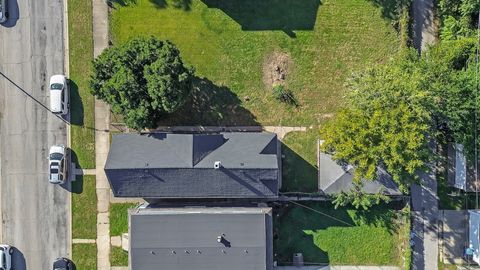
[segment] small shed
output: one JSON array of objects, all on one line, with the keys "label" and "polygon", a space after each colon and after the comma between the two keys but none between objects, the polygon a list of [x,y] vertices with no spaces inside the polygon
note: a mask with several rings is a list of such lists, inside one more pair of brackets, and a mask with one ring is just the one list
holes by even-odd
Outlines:
[{"label": "small shed", "polygon": [[[353,186],[353,181],[355,168],[348,164],[343,164],[332,159],[332,155],[324,153],[320,153],[319,162],[319,190],[325,194],[337,194],[341,192],[348,192]],[[373,181],[363,180],[363,190],[365,193],[374,194],[381,191],[383,194],[393,196],[402,195],[402,193],[389,174],[382,168],[378,168],[377,173],[377,179]]]}]

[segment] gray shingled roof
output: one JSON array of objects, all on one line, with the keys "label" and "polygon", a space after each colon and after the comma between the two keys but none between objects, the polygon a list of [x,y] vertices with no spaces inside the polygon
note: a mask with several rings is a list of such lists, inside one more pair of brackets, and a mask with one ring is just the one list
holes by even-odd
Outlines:
[{"label": "gray shingled roof", "polygon": [[[238,198],[277,197],[280,180],[278,142],[275,134],[263,133],[233,133],[211,134],[176,134],[157,133],[153,134],[121,134],[113,135],[110,150],[105,167],[105,171],[115,196],[120,197],[170,198]],[[221,169],[214,169],[215,161],[221,161]]]},{"label": "gray shingled roof", "polygon": [[[136,210],[130,212],[129,248],[130,252],[130,269],[139,270],[163,269],[174,270],[187,269],[204,270],[227,269],[232,270],[259,269],[271,269],[273,260],[272,241],[272,218],[271,208],[149,208]],[[217,242],[217,237],[224,235],[221,243]]]},{"label": "gray shingled roof", "polygon": [[[341,164],[333,160],[331,155],[323,153],[320,153],[320,177],[319,181],[320,185],[320,190],[327,194],[336,194],[343,191],[346,192],[352,188],[354,168],[350,165],[346,164]],[[363,180],[363,191],[367,193],[374,194],[382,190],[385,195],[400,195],[402,194],[389,174],[382,168],[378,168],[377,173],[377,179],[374,181],[369,181]]]}]

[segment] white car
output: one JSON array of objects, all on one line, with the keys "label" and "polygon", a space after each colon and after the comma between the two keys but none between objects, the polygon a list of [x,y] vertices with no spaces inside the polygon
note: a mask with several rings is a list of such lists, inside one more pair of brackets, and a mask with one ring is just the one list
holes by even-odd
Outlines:
[{"label": "white car", "polygon": [[66,163],[67,163],[66,158],[66,149],[64,145],[55,145],[51,147],[49,153],[49,182],[53,184],[64,184],[66,180],[67,176]]},{"label": "white car", "polygon": [[0,244],[0,270],[11,270],[12,268],[12,255],[14,250],[11,246],[2,244]]},{"label": "white car", "polygon": [[65,115],[68,113],[69,103],[69,91],[67,82],[67,78],[63,75],[53,75],[50,79],[49,87],[50,95],[50,109],[53,113]]},{"label": "white car", "polygon": [[8,0],[0,0],[0,23],[3,23],[7,21],[8,19],[8,10],[7,6]]}]

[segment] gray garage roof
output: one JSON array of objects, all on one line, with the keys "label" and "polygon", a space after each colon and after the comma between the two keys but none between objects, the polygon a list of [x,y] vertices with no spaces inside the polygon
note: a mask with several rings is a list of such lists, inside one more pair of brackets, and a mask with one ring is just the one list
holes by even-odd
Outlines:
[{"label": "gray garage roof", "polygon": [[[319,181],[320,185],[320,190],[327,194],[336,194],[343,191],[346,192],[352,189],[354,169],[351,165],[338,163],[337,161],[333,160],[331,155],[323,153],[320,153],[320,177]],[[378,168],[377,173],[377,179],[374,181],[369,181],[363,180],[363,191],[372,194],[377,193],[382,190],[384,195],[400,195],[402,194],[389,174],[382,168]]]},{"label": "gray garage roof", "polygon": [[[113,135],[109,154],[105,167],[105,171],[111,185],[113,193],[117,197],[172,198],[246,198],[277,197],[281,173],[279,169],[279,149],[276,135],[268,133],[233,133],[211,134],[177,134],[155,133],[153,134],[121,134]],[[218,160],[221,164],[221,168],[215,170],[214,165]]]},{"label": "gray garage roof", "polygon": [[[130,227],[129,245],[130,269],[139,270],[161,269],[176,270],[184,269],[207,270],[246,270],[271,269],[273,260],[272,237],[272,218],[271,208],[150,208],[131,211],[129,217]],[[220,235],[221,242],[216,241]]]}]

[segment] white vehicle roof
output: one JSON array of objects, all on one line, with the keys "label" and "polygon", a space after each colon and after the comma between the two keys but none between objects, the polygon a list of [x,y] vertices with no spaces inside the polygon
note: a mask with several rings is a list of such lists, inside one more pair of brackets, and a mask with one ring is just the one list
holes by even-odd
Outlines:
[{"label": "white vehicle roof", "polygon": [[54,145],[50,147],[49,155],[50,154],[55,153],[60,153],[64,155],[65,155],[65,147],[62,145]]},{"label": "white vehicle roof", "polygon": [[57,83],[64,84],[66,80],[64,75],[54,75],[50,77],[50,82],[49,86],[50,85],[54,83]]},{"label": "white vehicle roof", "polygon": [[58,112],[62,111],[62,107],[61,106],[62,102],[61,95],[61,90],[51,90],[50,93],[50,110],[53,112]]}]

